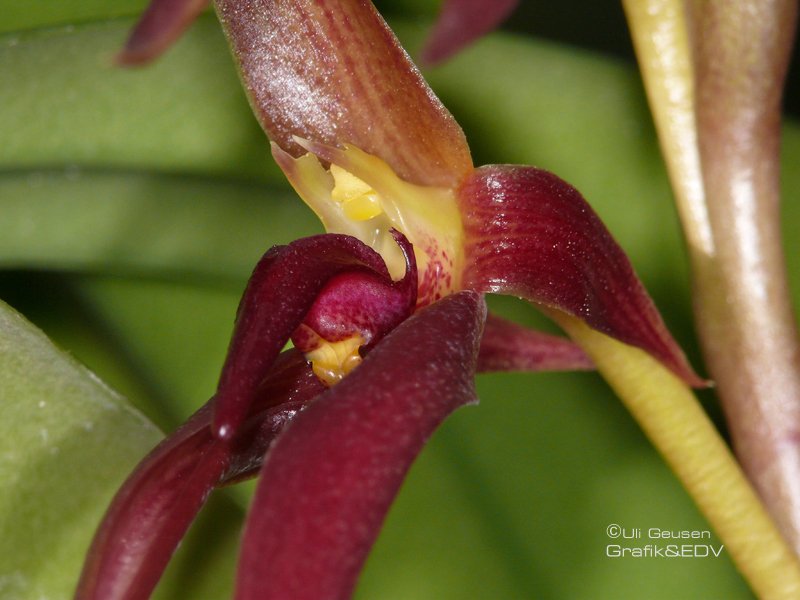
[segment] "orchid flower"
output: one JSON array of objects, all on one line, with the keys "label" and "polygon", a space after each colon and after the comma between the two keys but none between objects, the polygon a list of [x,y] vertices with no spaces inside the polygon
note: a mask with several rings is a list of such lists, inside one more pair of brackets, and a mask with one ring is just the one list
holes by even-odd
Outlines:
[{"label": "orchid flower", "polygon": [[[232,46],[256,115],[272,142],[273,156],[304,201],[316,212],[329,232],[269,250],[256,266],[240,304],[230,347],[215,396],[141,463],[116,496],[93,542],[76,595],[80,599],[142,598],[152,591],[179,541],[212,489],[258,474],[259,482],[246,524],[236,586],[236,598],[348,598],[353,591],[361,567],[409,467],[436,427],[456,408],[476,402],[473,376],[480,369],[588,368],[588,358],[570,342],[529,331],[486,314],[483,293],[501,293],[522,297],[543,309],[599,357],[591,340],[612,340],[609,348],[637,365],[663,364],[663,382],[670,390],[703,385],[668,332],[625,255],[579,193],[556,176],[537,168],[502,165],[474,168],[462,130],[432,92],[371,4],[363,0],[314,1],[218,0],[217,9]],[[783,550],[762,560],[766,580],[789,563]],[[151,25],[134,32],[143,45],[176,28]],[[717,469],[729,475],[731,467],[712,455],[712,490]],[[750,507],[750,496],[736,488],[731,501]],[[166,14],[176,16],[189,2],[167,5]],[[144,18],[146,24],[164,3],[155,2]],[[709,480],[687,471],[705,488]],[[757,550],[762,537],[747,535]],[[169,17],[165,22],[183,24],[186,19]],[[295,348],[281,352],[290,339]]]}]

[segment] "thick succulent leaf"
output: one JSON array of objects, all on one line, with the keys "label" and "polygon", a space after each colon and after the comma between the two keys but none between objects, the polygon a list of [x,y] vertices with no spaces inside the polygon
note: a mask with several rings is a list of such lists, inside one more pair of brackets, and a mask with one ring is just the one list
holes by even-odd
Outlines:
[{"label": "thick succulent leaf", "polygon": [[629,260],[592,209],[574,188],[549,172],[531,167],[489,166],[478,169],[465,180],[458,193],[464,222],[466,265],[463,284],[470,289],[512,294],[552,309],[561,310],[585,320],[589,325],[624,342],[643,348],[661,361],[691,385],[701,386],[705,383],[693,372],[681,350],[669,333],[653,303],[635,274]]},{"label": "thick succulent leaf", "polygon": [[207,406],[188,423],[156,448],[138,467],[117,494],[90,549],[76,595],[76,600],[132,600],[149,596],[162,574],[167,562],[210,492],[227,468],[230,457],[226,445],[212,437],[210,429],[211,408]]},{"label": "thick succulent leaf", "polygon": [[140,464],[118,492],[95,537],[84,567],[76,599],[118,600],[150,597],[170,558],[211,491],[217,485],[250,476],[257,470],[268,445],[296,412],[324,389],[298,351],[288,351],[271,370],[260,388],[241,435],[231,445],[214,438],[211,429],[212,403],[206,404],[184,425],[155,448]]},{"label": "thick succulent leaf", "polygon": [[161,436],[157,430],[89,372],[53,346],[42,333],[4,304],[0,303],[0,481],[0,585],[0,596],[7,598],[66,598],[76,586],[81,560],[90,542],[91,533],[122,477]]},{"label": "thick succulent leaf", "polygon": [[585,370],[593,369],[592,362],[579,346],[567,339],[529,329],[506,319],[489,314],[486,323],[481,343],[477,366],[478,372],[511,371],[540,371]]},{"label": "thick succulent leaf", "polygon": [[444,299],[416,313],[386,337],[352,374],[298,415],[272,447],[262,469],[260,482],[247,523],[237,581],[238,600],[350,598],[360,569],[410,465],[434,430],[455,409],[476,400],[473,381],[479,343],[486,310],[480,295],[465,291]]},{"label": "thick succulent leaf", "polygon": [[432,64],[445,60],[478,38],[494,29],[508,17],[518,4],[518,0],[445,0],[438,18],[422,51],[422,58],[425,63]]},{"label": "thick succulent leaf", "polygon": [[383,279],[388,289],[392,287],[392,281],[379,254],[353,237],[336,234],[325,234],[298,240],[284,247],[275,247],[266,253],[254,270],[240,303],[230,346],[217,389],[213,427],[216,435],[223,439],[230,439],[244,419],[257,387],[292,334],[302,322],[327,284],[337,276],[347,273],[362,273]]},{"label": "thick succulent leaf", "polygon": [[209,4],[211,0],[154,0],[148,7],[131,33],[122,51],[117,57],[118,62],[125,65],[145,64],[156,58],[175,42]]},{"label": "thick succulent leaf", "polygon": [[239,64],[242,77],[257,116],[271,139],[296,157],[305,152],[293,141],[293,136],[333,145],[348,143],[383,159],[404,179],[422,185],[454,186],[472,165],[462,130],[430,89],[369,0],[218,0],[217,8]]}]

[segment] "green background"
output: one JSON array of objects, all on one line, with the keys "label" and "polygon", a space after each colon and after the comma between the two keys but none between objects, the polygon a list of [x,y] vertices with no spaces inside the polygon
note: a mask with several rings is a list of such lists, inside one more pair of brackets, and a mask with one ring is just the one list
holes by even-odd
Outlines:
[{"label": "green background", "polygon": [[[268,147],[241,92],[221,33],[212,15],[205,15],[173,50],[153,67],[132,71],[114,70],[110,62],[143,2],[129,0],[0,2],[0,298],[45,331],[59,350],[7,307],[0,315],[0,598],[69,598],[92,532],[115,488],[159,436],[131,405],[168,432],[213,393],[239,296],[252,266],[269,246],[321,230],[269,159]],[[623,408],[595,374],[489,374],[478,378],[481,405],[460,410],[436,434],[412,470],[362,576],[357,597],[385,599],[665,599],[752,598],[727,557],[699,559],[606,558],[606,526],[701,530],[709,528]],[[491,36],[443,67],[425,72],[432,85],[466,130],[476,164],[509,162],[547,167],[577,186],[592,204],[629,255],[677,338],[702,372],[691,320],[687,267],[676,217],[640,82],[633,64],[618,57],[629,52],[618,5],[577,3],[548,15],[529,2],[503,33]],[[182,547],[157,593],[158,598],[228,598],[241,523],[251,485],[218,492]],[[413,54],[437,3],[407,0],[380,4]],[[787,124],[784,153],[785,232],[798,230],[800,129]],[[529,306],[500,297],[492,307],[523,322],[550,328]],[[793,290],[798,291],[800,238],[786,235]],[[702,398],[719,423],[719,410],[711,393]],[[101,384],[77,363],[85,364],[123,397]]]}]

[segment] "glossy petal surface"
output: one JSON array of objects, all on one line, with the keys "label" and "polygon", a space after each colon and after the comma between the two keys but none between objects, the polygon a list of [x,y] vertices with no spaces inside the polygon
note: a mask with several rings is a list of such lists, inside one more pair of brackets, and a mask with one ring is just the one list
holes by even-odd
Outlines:
[{"label": "glossy petal surface", "polygon": [[512,294],[553,309],[561,310],[583,319],[591,326],[626,343],[645,349],[693,386],[701,386],[705,383],[693,372],[680,349],[667,330],[655,306],[635,274],[629,260],[591,208],[575,189],[551,173],[531,167],[497,165],[478,168],[465,182],[459,191],[465,228],[467,263],[464,278],[464,286],[477,290]]},{"label": "glossy petal surface", "polygon": [[219,484],[241,479],[257,470],[268,445],[295,413],[325,388],[312,374],[301,354],[293,350],[283,354],[260,389],[243,432],[231,445],[212,436],[211,426],[212,403],[205,404],[188,422],[160,444],[144,459],[117,494],[92,544],[76,595],[77,600],[117,600],[149,597],[172,555],[213,488]]},{"label": "glossy petal surface", "polygon": [[593,363],[580,347],[567,339],[532,330],[502,318],[489,314],[486,323],[481,343],[477,369],[481,372],[504,371],[538,371],[589,370],[593,368]]},{"label": "glossy petal surface", "polygon": [[393,34],[368,0],[220,0],[217,4],[219,14],[238,60],[244,82],[257,116],[270,138],[295,157],[304,153],[291,136],[333,145],[348,143],[385,160],[399,176],[413,183],[424,185],[454,186],[471,167],[469,151],[462,130],[430,89]]},{"label": "glossy petal surface", "polygon": [[239,567],[236,599],[348,599],[353,589],[358,573],[411,463],[440,422],[457,407],[476,401],[473,381],[479,342],[486,308],[479,294],[464,292],[448,297],[415,314],[391,333],[364,361],[358,369],[300,413],[273,446],[262,470],[262,475],[247,525]]},{"label": "glossy petal surface", "polygon": [[508,17],[518,4],[518,0],[445,0],[438,18],[422,52],[422,60],[430,64],[443,61],[488,32],[494,29]]},{"label": "glossy petal surface", "polygon": [[119,63],[125,65],[134,65],[145,64],[155,59],[168,49],[182,34],[186,29],[209,4],[211,0],[153,0],[131,33],[124,48],[116,58]]}]

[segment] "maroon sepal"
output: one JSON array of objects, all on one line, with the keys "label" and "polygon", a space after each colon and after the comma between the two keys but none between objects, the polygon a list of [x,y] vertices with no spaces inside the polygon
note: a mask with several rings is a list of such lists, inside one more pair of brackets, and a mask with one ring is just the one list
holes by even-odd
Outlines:
[{"label": "maroon sepal", "polygon": [[[416,273],[409,271],[401,282],[393,282],[380,255],[354,237],[336,234],[324,234],[301,239],[283,247],[275,247],[266,253],[254,270],[238,308],[234,331],[216,394],[213,432],[222,439],[232,438],[247,412],[257,386],[281,350],[309,313],[323,290],[331,283],[326,295],[319,299],[324,308],[332,312],[331,320],[348,325],[347,316],[337,306],[336,289],[340,291],[346,304],[357,291],[348,286],[336,286],[335,277],[347,275],[346,283],[365,278],[371,281],[368,295],[372,298],[382,284],[388,305],[395,307],[395,297],[410,298],[408,281],[416,281]],[[399,318],[396,314],[375,324],[361,318],[356,325],[367,329],[373,326],[371,337],[381,337],[380,328],[396,324],[412,310],[413,302]],[[413,252],[404,237],[400,248],[413,256]]]},{"label": "maroon sepal", "polygon": [[210,0],[152,0],[130,34],[124,48],[116,57],[117,63],[125,66],[144,65],[157,58],[167,50],[182,34],[204,9],[210,4]]},{"label": "maroon sepal", "polygon": [[463,292],[447,297],[414,314],[384,339],[348,377],[312,402],[275,441],[262,468],[259,486],[247,521],[237,579],[237,600],[312,600],[349,598],[363,563],[407,471],[429,436],[452,410],[476,400],[473,380],[485,309],[481,296],[473,292]]},{"label": "maroon sepal", "polygon": [[477,366],[478,372],[517,371],[535,372],[540,371],[559,371],[590,370],[594,368],[593,363],[580,347],[567,339],[533,330],[493,315],[489,313],[481,342]]},{"label": "maroon sepal", "polygon": [[591,208],[574,188],[553,174],[533,167],[495,165],[476,169],[464,182],[458,191],[464,226],[466,262],[463,285],[471,289],[516,295],[535,303],[560,310],[583,319],[588,325],[621,341],[644,349],[692,386],[701,387],[708,384],[693,372],[681,350],[669,333],[652,301],[634,272],[629,260]]},{"label": "maroon sepal", "polygon": [[211,434],[211,403],[206,404],[188,422],[155,448],[140,464],[118,492],[106,514],[89,551],[75,596],[76,600],[131,600],[149,597],[179,542],[214,487],[255,473],[271,440],[298,411],[325,388],[313,374],[300,353],[292,350],[281,356],[262,385],[240,436],[232,445],[219,440]]},{"label": "maroon sepal", "polygon": [[447,59],[477,39],[499,26],[515,10],[519,0],[445,0],[438,18],[421,53],[422,62],[431,65]]},{"label": "maroon sepal", "polygon": [[239,64],[244,84],[257,117],[272,141],[296,158],[306,152],[294,141],[294,136],[331,145],[350,144],[387,162],[400,177],[415,184],[453,187],[472,167],[469,150],[462,130],[431,90],[389,28],[368,0],[217,0],[218,13]]}]

